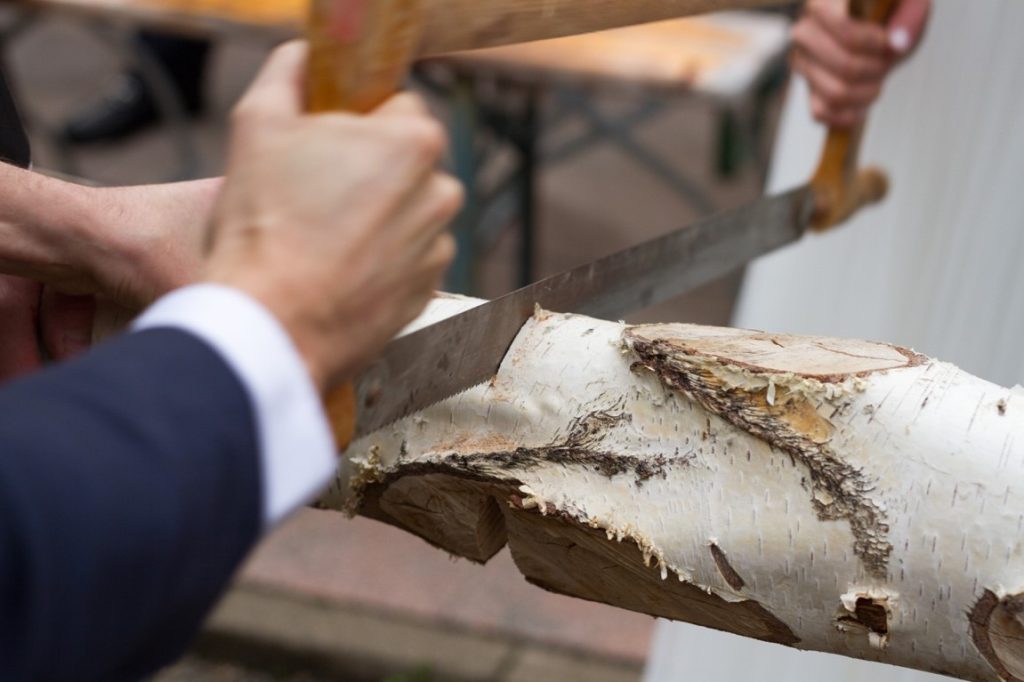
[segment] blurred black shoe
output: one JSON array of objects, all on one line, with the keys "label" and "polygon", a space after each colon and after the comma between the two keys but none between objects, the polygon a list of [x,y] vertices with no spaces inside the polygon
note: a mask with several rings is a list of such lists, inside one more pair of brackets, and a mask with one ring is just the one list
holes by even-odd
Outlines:
[{"label": "blurred black shoe", "polygon": [[159,118],[153,99],[139,76],[132,74],[123,74],[99,94],[98,98],[72,117],[65,125],[63,136],[68,142],[79,144],[115,140],[140,131],[155,124]]},{"label": "blurred black shoe", "polygon": [[[106,89],[100,93],[98,99],[73,116],[64,126],[63,137],[68,143],[85,144],[118,140],[156,125],[161,118],[152,94],[140,77],[132,72],[120,76]],[[203,109],[200,95],[178,91],[184,111],[191,115],[199,115]]]}]

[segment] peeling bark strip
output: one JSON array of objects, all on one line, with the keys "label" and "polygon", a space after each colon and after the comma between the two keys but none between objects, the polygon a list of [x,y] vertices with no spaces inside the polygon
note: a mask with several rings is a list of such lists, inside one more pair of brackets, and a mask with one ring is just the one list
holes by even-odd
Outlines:
[{"label": "peeling bark strip", "polygon": [[[808,375],[772,378],[776,372],[764,367],[735,365],[735,360],[703,354],[700,350],[672,338],[649,341],[646,335],[659,332],[659,328],[640,328],[626,331],[627,342],[640,359],[633,367],[651,370],[670,388],[681,391],[713,413],[787,453],[806,468],[808,493],[820,519],[824,521],[843,520],[849,523],[856,539],[854,551],[874,578],[885,579],[892,547],[887,539],[888,529],[884,513],[869,495],[876,485],[860,471],[843,461],[829,445],[834,427],[820,413],[823,404],[840,413],[850,407],[846,395],[852,389],[841,385],[851,379],[850,375],[828,376],[824,380]],[[738,385],[731,385],[730,375],[752,375]],[[768,340],[783,351],[787,348],[775,335]],[[890,359],[870,356],[864,360],[883,360],[887,369],[892,367]],[[748,379],[764,376],[764,387]],[[803,390],[787,387],[787,383],[799,384]],[[861,371],[855,378],[862,379],[867,372]],[[904,356],[901,367],[910,363]]]},{"label": "peeling bark strip", "polygon": [[[566,315],[542,314],[525,325],[494,380],[353,444],[323,505],[376,518],[408,530],[446,551],[483,563],[507,544],[525,578],[547,589],[783,644],[927,670],[971,680],[1024,679],[1024,392],[993,386],[953,367],[889,345],[678,325],[635,327]],[[472,299],[438,299],[419,326],[477,304]]]}]

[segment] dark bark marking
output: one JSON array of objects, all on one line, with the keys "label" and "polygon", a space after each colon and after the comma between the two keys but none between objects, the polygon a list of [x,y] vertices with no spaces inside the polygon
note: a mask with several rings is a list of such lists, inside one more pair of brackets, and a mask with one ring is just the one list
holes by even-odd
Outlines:
[{"label": "dark bark marking", "polygon": [[732,589],[739,591],[743,589],[745,585],[744,581],[728,560],[723,550],[717,544],[713,543],[709,547],[713,558],[722,576]]},{"label": "dark bark marking", "polygon": [[522,447],[509,451],[488,452],[470,455],[455,453],[447,455],[443,460],[462,470],[486,473],[496,467],[513,472],[517,470],[529,470],[543,465],[582,466],[609,478],[624,474],[633,473],[637,487],[654,477],[665,478],[670,467],[685,466],[692,460],[691,456],[668,457],[661,455],[642,457],[607,452],[600,449],[600,442],[607,431],[619,425],[632,422],[632,415],[614,411],[622,406],[608,410],[601,410],[579,417],[570,423],[567,434],[550,445],[532,448]]}]

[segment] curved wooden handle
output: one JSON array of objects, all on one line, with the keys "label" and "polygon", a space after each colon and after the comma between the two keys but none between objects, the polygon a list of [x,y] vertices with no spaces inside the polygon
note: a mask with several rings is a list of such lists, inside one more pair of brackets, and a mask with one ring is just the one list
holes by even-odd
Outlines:
[{"label": "curved wooden handle", "polygon": [[346,450],[354,438],[356,429],[356,422],[358,413],[356,388],[353,383],[347,382],[329,393],[325,401],[326,413],[330,422],[335,442],[339,452]]},{"label": "curved wooden handle", "polygon": [[423,23],[423,0],[312,0],[308,36],[311,48],[308,77],[308,99],[310,112],[347,111],[366,113],[376,108],[400,87],[418,45]]},{"label": "curved wooden handle", "polygon": [[[308,28],[310,47],[307,87],[308,108],[311,112],[344,111],[366,113],[373,110],[399,89],[418,43],[422,22],[422,0],[313,0]],[[356,432],[357,402],[355,385],[348,383],[330,391],[326,399],[326,409],[339,451],[347,449]]]},{"label": "curved wooden handle", "polygon": [[[815,190],[817,203],[812,221],[811,230],[822,232],[844,222],[863,207],[881,201],[887,195],[889,183],[885,172],[878,168],[858,169],[860,147],[864,131],[864,123],[850,129],[830,128],[819,166],[811,183]],[[896,5],[898,0],[850,0],[850,16],[880,24],[886,22]]]}]

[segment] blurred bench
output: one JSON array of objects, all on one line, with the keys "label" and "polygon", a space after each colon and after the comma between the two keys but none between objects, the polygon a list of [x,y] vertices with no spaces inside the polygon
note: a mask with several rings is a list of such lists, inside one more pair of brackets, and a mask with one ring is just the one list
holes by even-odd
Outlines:
[{"label": "blurred bench", "polygon": [[[150,55],[138,49],[133,39],[134,33],[142,28],[216,40],[244,40],[268,47],[301,33],[308,0],[16,0],[2,4],[5,20],[0,27],[0,48],[5,47],[36,22],[50,18],[72,18],[84,25],[104,50],[112,54],[123,67],[137,72],[153,94],[167,133],[173,142],[177,160],[165,180],[177,180],[197,176],[201,167],[198,143],[190,131],[190,122],[178,95],[161,64]],[[76,150],[62,140],[58,131],[47,124],[42,116],[34,115],[29,106],[22,106],[26,123],[47,141],[47,145],[56,155],[57,171],[74,177],[82,174],[75,157]]]},{"label": "blurred bench", "polygon": [[134,27],[143,26],[151,28],[204,34],[213,37],[228,37],[242,35],[268,36],[284,39],[297,33],[302,28],[308,0],[18,0],[18,4],[31,9],[75,14],[102,19],[107,22],[120,22]]},{"label": "blurred bench", "polygon": [[[540,168],[563,161],[600,142],[609,142],[676,192],[701,215],[716,209],[701,184],[674,169],[672,162],[638,139],[634,131],[683,96],[698,97],[717,111],[716,165],[721,177],[729,177],[743,163],[752,160],[763,168],[762,143],[767,98],[782,82],[789,21],[781,15],[758,12],[729,12],[528,44],[454,54],[426,60],[414,70],[419,81],[441,97],[449,110],[454,171],[467,188],[467,205],[455,226],[460,253],[446,286],[452,291],[474,292],[478,254],[485,252],[508,228],[518,228],[519,248],[516,286],[532,282],[535,274],[536,188]],[[146,79],[156,97],[181,159],[179,177],[195,173],[198,155],[181,105],[160,66],[134,48],[125,30],[146,27],[222,39],[256,39],[269,45],[300,33],[309,0],[17,0],[26,18],[51,13],[80,16],[91,22],[97,33]],[[549,149],[541,143],[573,122],[585,124],[586,131]],[[602,111],[597,96],[621,92],[629,110],[612,115]],[[70,162],[62,170],[73,175],[77,171]],[[508,149],[515,159],[509,166]]]},{"label": "blurred bench", "polygon": [[[452,121],[453,165],[467,189],[467,206],[456,227],[461,254],[484,252],[512,225],[519,228],[518,286],[534,281],[537,177],[542,168],[565,160],[599,142],[612,143],[633,161],[677,192],[700,215],[716,210],[699,182],[682,174],[654,148],[643,144],[633,132],[682,96],[699,97],[718,112],[717,168],[721,177],[731,176],[741,163],[752,160],[764,165],[760,151],[767,98],[783,82],[789,20],[779,15],[754,12],[734,12],[662,22],[586,35],[456,54],[428,60],[419,65],[415,73],[447,102]],[[477,257],[460,258],[448,282],[450,290],[472,292],[477,279],[473,270]],[[629,103],[626,113],[603,113],[597,97],[620,92]],[[585,131],[553,147],[542,144],[570,123],[584,123]],[[516,158],[510,169],[505,151],[511,147]],[[505,171],[491,172],[492,160]]]}]

